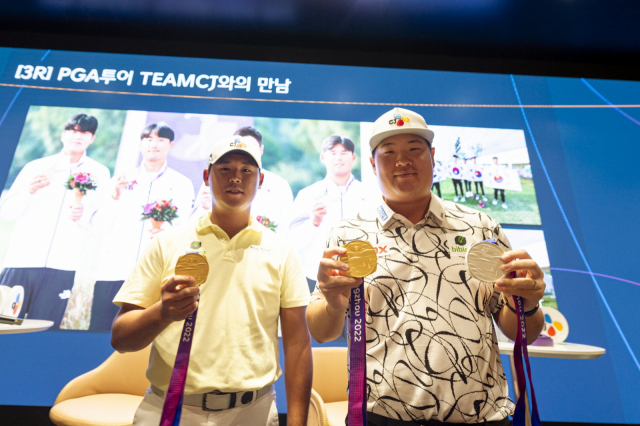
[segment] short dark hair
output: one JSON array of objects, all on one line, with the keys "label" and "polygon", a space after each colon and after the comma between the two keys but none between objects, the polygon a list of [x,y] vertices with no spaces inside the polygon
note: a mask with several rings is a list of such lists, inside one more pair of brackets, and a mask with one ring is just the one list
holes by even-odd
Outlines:
[{"label": "short dark hair", "polygon": [[145,139],[155,133],[158,137],[170,139],[168,140],[173,141],[175,137],[174,131],[164,122],[160,122],[156,124],[151,124],[146,127],[141,134],[141,139]]},{"label": "short dark hair", "polygon": [[235,136],[239,136],[243,137],[248,136],[253,137],[258,142],[261,147],[262,145],[262,136],[260,132],[255,128],[251,126],[244,126],[246,127],[239,128],[234,134]]},{"label": "short dark hair", "polygon": [[494,160],[498,160],[498,157],[493,157]]},{"label": "short dark hair", "polygon": [[337,135],[332,135],[323,140],[321,147],[321,152],[325,152],[330,150],[336,145],[340,144],[344,146],[349,152],[355,153],[355,144],[351,139]]},{"label": "short dark hair", "polygon": [[83,132],[89,132],[95,135],[98,125],[98,121],[95,117],[82,113],[75,115],[66,122],[64,130],[76,130],[78,129]]}]

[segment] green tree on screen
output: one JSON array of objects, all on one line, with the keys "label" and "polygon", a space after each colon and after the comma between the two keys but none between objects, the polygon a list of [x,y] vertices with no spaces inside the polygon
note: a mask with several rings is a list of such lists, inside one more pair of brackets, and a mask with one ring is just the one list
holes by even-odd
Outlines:
[{"label": "green tree on screen", "polygon": [[352,172],[356,178],[360,180],[360,122],[350,122],[315,120],[265,118],[259,117],[255,119],[255,126],[262,134],[265,148],[262,160],[264,167],[287,180],[291,186],[294,196],[303,188],[317,181],[324,179],[327,170],[320,160],[320,145],[325,138],[332,135],[338,135],[350,138],[356,146],[356,153],[358,157]]}]

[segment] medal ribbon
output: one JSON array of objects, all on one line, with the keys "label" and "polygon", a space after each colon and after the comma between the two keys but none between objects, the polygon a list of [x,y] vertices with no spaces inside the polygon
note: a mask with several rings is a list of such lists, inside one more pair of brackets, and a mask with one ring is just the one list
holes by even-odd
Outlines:
[{"label": "medal ribbon", "polygon": [[[531,376],[531,371],[527,347],[526,320],[522,297],[513,295],[513,299],[515,304],[516,314],[518,318],[519,330],[516,337],[513,354],[516,373],[519,391],[519,396],[513,417],[513,426],[525,426],[526,422],[526,407],[525,403],[526,393],[526,379],[522,359],[524,356],[531,393],[532,407],[533,411],[531,421],[532,426],[541,426],[536,399]],[[482,242],[489,242],[497,245],[496,239],[491,238]],[[515,271],[510,273],[512,278],[518,278]]]},{"label": "medal ribbon", "polygon": [[[522,298],[518,296],[513,296],[519,325],[519,332],[516,337],[514,348],[514,359],[519,390],[519,396],[513,417],[513,426],[525,426],[526,422],[526,407],[525,403],[526,393],[526,382],[522,362],[524,356],[531,393],[532,411],[531,422],[532,426],[540,426],[541,424],[538,411],[536,398],[531,376],[531,369],[528,354],[526,328],[526,321]],[[517,277],[516,273],[512,271],[512,277]]]},{"label": "medal ribbon", "polygon": [[366,426],[367,422],[366,405],[367,398],[366,391],[366,342],[365,319],[364,282],[357,287],[351,290],[350,309],[350,349],[349,353],[350,359],[349,365],[348,422],[348,426]]},{"label": "medal ribbon", "polygon": [[189,361],[191,347],[194,333],[197,314],[197,309],[185,319],[177,354],[163,408],[160,422],[160,426],[178,426],[180,421],[183,396]]}]

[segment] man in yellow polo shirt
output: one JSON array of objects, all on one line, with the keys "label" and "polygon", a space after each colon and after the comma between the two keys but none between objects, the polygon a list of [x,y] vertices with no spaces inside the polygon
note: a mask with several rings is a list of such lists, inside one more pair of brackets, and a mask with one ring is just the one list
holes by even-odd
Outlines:
[{"label": "man in yellow polo shirt", "polygon": [[[186,224],[158,235],[150,244],[113,301],[121,307],[112,327],[112,346],[120,352],[138,351],[153,342],[147,376],[152,384],[134,418],[134,425],[158,425],[176,356],[184,319],[199,308],[186,380],[180,425],[278,425],[273,384],[282,374],[279,364],[278,317],[281,321],[284,355],[284,366],[288,425],[306,425],[311,385],[311,345],[304,312],[309,301],[309,291],[299,259],[289,245],[250,216],[251,203],[262,181],[260,148],[249,139],[237,137],[221,140],[214,147],[203,179],[211,191],[213,204],[211,213],[206,213],[196,225]],[[193,287],[193,277],[173,275],[178,258],[188,252],[198,252],[207,258],[210,273],[202,287]]]}]

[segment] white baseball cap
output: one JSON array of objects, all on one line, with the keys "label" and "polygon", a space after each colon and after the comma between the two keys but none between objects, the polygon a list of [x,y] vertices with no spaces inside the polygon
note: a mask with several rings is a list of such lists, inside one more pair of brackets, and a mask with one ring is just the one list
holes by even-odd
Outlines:
[{"label": "white baseball cap", "polygon": [[422,116],[410,110],[399,108],[394,108],[381,116],[374,122],[372,135],[369,142],[371,150],[372,151],[385,139],[391,136],[399,134],[411,134],[419,136],[427,140],[430,144],[433,142],[434,132],[428,129],[426,122]]},{"label": "white baseball cap", "polygon": [[209,158],[208,165],[209,166],[216,163],[223,155],[230,153],[235,153],[246,154],[252,157],[256,162],[259,168],[262,168],[260,147],[254,138],[247,136],[243,137],[239,136],[234,136],[232,137],[228,137],[220,140],[215,143]]}]

